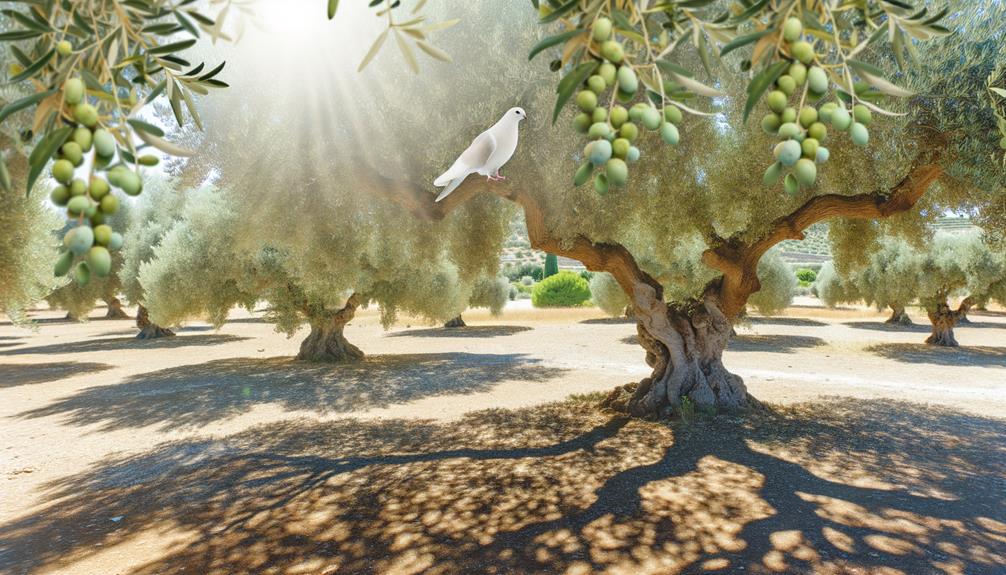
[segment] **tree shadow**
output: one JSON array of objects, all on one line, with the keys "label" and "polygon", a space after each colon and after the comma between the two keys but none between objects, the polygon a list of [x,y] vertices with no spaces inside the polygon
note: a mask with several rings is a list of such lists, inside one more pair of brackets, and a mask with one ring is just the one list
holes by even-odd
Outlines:
[{"label": "tree shadow", "polygon": [[744,352],[760,352],[793,353],[800,349],[826,346],[826,341],[818,337],[794,335],[767,335],[739,334],[731,337],[726,350]]},{"label": "tree shadow", "polygon": [[745,316],[742,321],[754,325],[777,325],[801,327],[828,327],[828,323],[807,318],[788,317],[778,316]]},{"label": "tree shadow", "polygon": [[177,333],[194,332],[201,332],[214,331],[217,329],[210,325],[185,325],[187,326],[176,327],[171,329]]},{"label": "tree shadow", "polygon": [[909,363],[924,363],[949,366],[973,366],[1006,367],[1006,348],[1002,347],[982,346],[965,346],[952,348],[923,344],[892,344],[878,344],[869,346],[864,349],[888,359]]},{"label": "tree shadow", "polygon": [[634,318],[620,317],[609,317],[607,318],[600,318],[580,320],[578,323],[588,325],[608,325],[631,324],[636,324],[637,322]]},{"label": "tree shadow", "polygon": [[487,338],[508,336],[532,330],[530,327],[520,326],[500,325],[496,326],[469,326],[454,328],[412,329],[394,332],[386,333],[384,337],[422,337],[445,338]]},{"label": "tree shadow", "polygon": [[134,327],[130,328],[110,331],[101,333],[96,335],[96,337],[103,337],[120,336],[133,335],[137,334],[139,330]]},{"label": "tree shadow", "polygon": [[904,324],[890,324],[882,322],[866,321],[852,321],[843,323],[849,328],[888,332],[900,332],[929,333],[932,329],[929,324],[915,323],[906,325]]},{"label": "tree shadow", "polygon": [[209,334],[158,338],[146,340],[139,340],[134,337],[118,338],[98,338],[79,341],[22,348],[0,351],[0,355],[53,354],[62,354],[117,351],[122,350],[147,349],[169,349],[190,346],[199,346],[220,345],[250,339],[252,338],[225,334]]},{"label": "tree shadow", "polygon": [[547,382],[567,370],[541,366],[539,360],[516,354],[487,354],[446,353],[406,355],[370,356],[358,363],[336,365],[302,362],[287,358],[229,358],[196,365],[180,366],[134,376],[118,384],[90,387],[42,407],[16,415],[21,419],[57,416],[74,425],[100,425],[100,431],[158,425],[163,429],[196,428],[245,413],[261,404],[276,404],[289,411],[301,410],[322,413],[346,413],[398,404],[429,397],[484,392],[507,380]]},{"label": "tree shadow", "polygon": [[[669,428],[660,424],[606,418],[574,401],[518,411],[489,410],[449,423],[409,420],[287,420],[226,437],[167,443],[139,455],[109,457],[86,472],[49,483],[43,492],[49,502],[0,527],[0,555],[15,573],[72,569],[71,562],[110,549],[135,562],[116,571],[131,575],[185,572],[213,575],[273,572],[548,573],[612,571],[643,574],[706,571],[761,573],[945,572],[997,573],[1006,558],[1006,515],[1001,485],[1006,469],[1002,440],[1006,422],[894,401],[832,399],[745,417],[722,417]],[[188,535],[156,556],[132,540],[139,535],[174,531]]]},{"label": "tree shadow", "polygon": [[113,366],[105,363],[85,362],[71,362],[35,363],[31,364],[0,364],[0,388],[7,388],[51,382],[86,373],[95,373],[113,368]]},{"label": "tree shadow", "polygon": [[246,317],[244,318],[228,318],[225,322],[229,324],[232,323],[256,323],[254,324],[263,323],[269,323],[268,320],[262,317]]}]

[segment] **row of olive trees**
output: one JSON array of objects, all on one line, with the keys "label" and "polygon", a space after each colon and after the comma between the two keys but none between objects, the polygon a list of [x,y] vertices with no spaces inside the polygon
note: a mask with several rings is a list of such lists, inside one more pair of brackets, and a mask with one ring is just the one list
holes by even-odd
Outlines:
[{"label": "row of olive trees", "polygon": [[[900,237],[887,237],[864,260],[852,262],[838,260],[823,267],[815,285],[816,294],[829,306],[863,301],[880,309],[890,308],[893,313],[888,323],[912,323],[905,312],[905,307],[916,301],[925,309],[933,329],[926,343],[943,346],[958,346],[953,330],[971,308],[992,301],[1006,303],[1006,255],[1000,250],[990,248],[978,234],[937,234],[930,242],[914,245]],[[961,300],[957,308],[950,307],[952,297]]]}]

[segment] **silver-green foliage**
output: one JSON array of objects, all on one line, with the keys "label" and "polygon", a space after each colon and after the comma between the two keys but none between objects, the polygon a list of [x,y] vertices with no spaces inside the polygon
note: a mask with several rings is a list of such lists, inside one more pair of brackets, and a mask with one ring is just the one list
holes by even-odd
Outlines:
[{"label": "silver-green foliage", "polygon": [[10,192],[0,192],[5,204],[0,213],[0,260],[2,267],[0,274],[0,310],[14,321],[20,323],[26,319],[24,313],[64,281],[53,277],[53,267],[56,261],[57,233],[61,226],[60,218],[44,205],[43,193],[36,193],[26,198],[20,188]]},{"label": "silver-green foliage", "polygon": [[123,294],[129,303],[137,305],[144,304],[144,291],[139,279],[141,266],[153,257],[155,248],[167,232],[179,218],[186,197],[175,180],[163,177],[147,178],[144,193],[131,211],[130,221],[122,250],[122,265],[118,274]]},{"label": "silver-green foliage", "polygon": [[951,298],[973,297],[982,300],[1002,298],[1002,286],[1006,281],[1006,259],[1000,251],[991,248],[978,233],[952,234],[937,233],[931,240],[919,246],[898,237],[884,236],[872,252],[868,252],[865,263],[837,262],[843,274],[837,274],[833,265],[824,265],[814,286],[819,296],[829,306],[862,299],[880,309],[888,307],[902,307],[917,300],[928,309]]},{"label": "silver-green foliage", "polygon": [[759,263],[758,270],[758,275],[761,287],[759,291],[755,293],[749,298],[748,303],[759,313],[763,315],[771,315],[781,311],[790,305],[796,292],[798,282],[790,265],[784,261],[776,249],[765,254]]},{"label": "silver-green foliage", "polygon": [[471,295],[468,302],[468,306],[472,308],[487,308],[492,315],[496,316],[500,314],[505,306],[509,298],[510,285],[508,279],[504,276],[496,276],[494,277],[484,277],[477,279],[472,287]]},{"label": "silver-green foliage", "polygon": [[589,287],[593,303],[611,317],[619,317],[624,315],[626,308],[631,302],[628,296],[612,275],[606,272],[597,272],[590,278]]}]

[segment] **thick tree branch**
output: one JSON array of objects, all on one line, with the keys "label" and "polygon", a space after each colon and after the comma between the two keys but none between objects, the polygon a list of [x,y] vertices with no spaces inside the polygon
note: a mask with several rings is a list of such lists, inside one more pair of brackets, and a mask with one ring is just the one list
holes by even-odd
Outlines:
[{"label": "thick tree branch", "polygon": [[430,221],[441,220],[477,193],[482,192],[492,193],[519,205],[523,210],[531,246],[539,250],[578,260],[590,271],[604,271],[612,274],[624,290],[631,295],[640,283],[653,287],[656,299],[662,300],[662,288],[659,282],[640,268],[631,253],[622,245],[615,243],[595,243],[581,234],[569,239],[559,238],[552,234],[546,224],[544,211],[536,199],[527,192],[508,183],[490,183],[472,177],[441,202],[434,202],[434,196],[423,187],[379,177],[376,188],[382,190],[415,216]]},{"label": "thick tree branch", "polygon": [[910,210],[943,172],[939,165],[931,163],[914,167],[894,188],[885,193],[876,192],[849,196],[834,194],[829,194],[813,197],[792,213],[774,220],[765,236],[751,244],[745,244],[729,240],[706,251],[703,255],[703,262],[725,274],[721,289],[721,304],[729,317],[734,317],[744,309],[748,297],[761,288],[757,276],[757,266],[762,256],[775,245],[787,239],[804,239],[803,231],[815,223],[831,218],[840,217],[856,219],[879,219]]}]

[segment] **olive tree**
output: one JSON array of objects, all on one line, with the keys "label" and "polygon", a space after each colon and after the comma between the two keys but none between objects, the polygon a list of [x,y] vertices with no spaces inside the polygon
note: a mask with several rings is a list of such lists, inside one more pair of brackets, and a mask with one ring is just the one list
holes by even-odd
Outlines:
[{"label": "olive tree", "polygon": [[148,313],[144,288],[139,280],[142,265],[153,258],[155,248],[180,215],[187,198],[176,180],[164,177],[147,179],[144,194],[131,211],[122,251],[122,263],[117,275],[122,293],[129,304],[137,306],[136,321],[138,339],[150,339],[175,335],[171,330],[151,321]]},{"label": "olive tree", "polygon": [[[925,343],[943,346],[958,346],[953,329],[977,301],[1002,297],[1002,286],[1006,281],[1006,257],[989,247],[977,233],[957,235],[939,233],[923,245],[913,245],[901,238],[886,236],[869,256],[865,264],[839,265],[840,269],[848,269],[839,276],[830,265],[822,274],[817,286],[823,300],[829,305],[862,299],[880,309],[891,307],[896,312],[888,322],[894,323],[906,305],[917,300],[926,311],[932,325],[932,331]],[[950,298],[960,298],[959,307],[951,308]]]},{"label": "olive tree", "polygon": [[[362,358],[364,353],[346,339],[344,329],[359,307],[379,305],[383,322],[389,326],[400,312],[442,321],[455,316],[469,303],[491,306],[498,311],[502,298],[492,296],[501,290],[478,281],[466,281],[442,244],[438,246],[435,229],[413,219],[393,204],[367,204],[351,211],[343,198],[317,218],[308,216],[308,205],[285,222],[292,227],[272,227],[244,212],[240,194],[229,189],[206,188],[185,192],[185,207],[155,248],[153,257],[141,266],[139,279],[151,319],[161,325],[174,325],[193,318],[205,319],[218,326],[226,322],[228,311],[236,304],[252,310],[258,300],[268,303],[267,318],[281,331],[292,337],[306,321],[311,330],[302,343],[298,358],[316,361],[344,361]],[[312,210],[324,208],[315,201]],[[294,228],[292,218],[301,220]]]},{"label": "olive tree", "polygon": [[[467,304],[467,308],[486,308],[494,317],[500,315],[509,298],[510,283],[506,276],[485,276],[477,279],[472,287],[472,292]],[[445,323],[443,327],[454,328],[466,326],[461,314],[458,315]]]},{"label": "olive tree", "polygon": [[[562,74],[559,103],[554,101],[554,77],[542,63],[523,70],[520,104],[539,122],[556,110],[556,127],[528,126],[516,155],[505,168],[511,177],[506,185],[472,179],[438,203],[428,182],[479,132],[468,127],[477,115],[486,125],[496,118],[467,111],[461,119],[454,116],[469,90],[480,107],[490,104],[497,114],[515,102],[508,94],[493,100],[519,58],[494,46],[534,45],[534,17],[506,11],[487,18],[475,8],[452,7],[472,31],[455,30],[439,43],[451,54],[478,53],[478,68],[500,71],[485,78],[470,74],[467,63],[396,81],[387,91],[369,90],[366,98],[386,101],[388,121],[403,131],[418,130],[415,95],[447,112],[438,131],[422,130],[431,150],[450,150],[403,174],[389,196],[428,221],[451,217],[471,199],[493,193],[522,207],[533,248],[582,261],[589,270],[609,272],[629,297],[652,375],[635,385],[619,388],[605,401],[608,406],[642,416],[664,416],[687,397],[702,408],[742,408],[750,402],[744,383],[721,363],[733,324],[762,286],[758,272],[763,256],[784,239],[801,239],[807,226],[829,219],[876,221],[912,211],[931,213],[970,202],[1002,191],[1002,167],[989,159],[999,148],[995,118],[985,101],[985,84],[994,59],[1002,57],[1004,43],[996,22],[1006,9],[996,2],[974,2],[957,8],[950,25],[956,33],[926,42],[908,41],[923,66],[907,63],[898,78],[904,89],[882,79],[905,55],[886,43],[892,29],[903,42],[904,26],[918,32],[910,13],[870,4],[873,16],[862,20],[854,10],[836,15],[827,3],[792,5],[806,25],[818,9],[846,41],[840,46],[814,35],[801,38],[799,22],[787,31],[788,19],[765,6],[752,23],[738,25],[740,33],[713,81],[701,82],[702,57],[687,47],[688,33],[670,61],[655,54],[666,49],[648,44],[649,30],[668,30],[662,23],[692,9],[683,6],[642,14],[631,1],[621,15],[638,36],[623,33],[597,29],[611,6],[570,2],[555,12],[563,28],[545,31],[545,54],[554,54]],[[641,264],[646,257],[663,267],[677,260],[676,249],[698,236],[705,245],[701,260],[713,276],[700,290],[681,298],[666,298],[664,284]],[[815,74],[815,94],[806,96],[804,69],[793,62],[827,63],[837,76]],[[827,141],[819,173],[797,158]],[[635,84],[629,72],[618,72],[614,94],[608,73],[625,59],[646,90]],[[625,118],[615,104],[652,102]],[[687,24],[696,37],[713,32],[700,18]],[[685,92],[719,96],[708,103],[680,100]],[[715,120],[675,112],[696,108],[715,111]],[[800,122],[784,130],[775,123],[792,115]],[[765,114],[761,122],[744,120],[754,108]],[[726,70],[749,65],[754,77]],[[617,146],[598,143],[608,137],[629,141]],[[889,104],[888,95],[920,94]],[[793,99],[814,111],[792,110]],[[787,99],[791,80],[801,88]],[[639,131],[637,123],[658,128],[653,132]],[[623,162],[639,159],[627,174]],[[888,107],[906,115],[888,116]],[[379,80],[379,69],[365,72]],[[576,186],[593,177],[593,186]],[[375,172],[372,182],[388,178]],[[561,43],[561,52],[546,47]]]},{"label": "olive tree", "polygon": [[[61,219],[44,205],[41,194],[25,197],[24,193],[19,190],[11,192],[0,192],[5,207],[0,211],[0,260],[3,270],[0,274],[0,310],[15,322],[20,323],[26,320],[25,312],[63,282],[53,276],[53,268],[56,263],[58,239],[56,234],[61,228]],[[12,169],[11,178],[15,181],[20,177],[18,172]],[[18,162],[10,162],[13,169]]]},{"label": "olive tree", "polygon": [[[867,254],[868,259],[859,263],[843,261],[839,252],[840,259],[827,265],[827,273],[824,269],[815,284],[819,296],[826,305],[833,306],[843,303],[853,303],[862,300],[880,310],[889,308],[892,312],[886,323],[893,324],[910,325],[912,321],[905,311],[906,306],[919,298],[919,285],[924,246],[910,243],[905,238],[884,236],[876,250]],[[841,273],[836,272],[835,265],[842,269]]]}]

